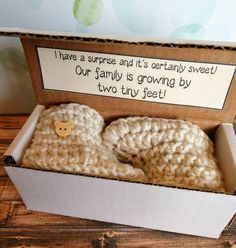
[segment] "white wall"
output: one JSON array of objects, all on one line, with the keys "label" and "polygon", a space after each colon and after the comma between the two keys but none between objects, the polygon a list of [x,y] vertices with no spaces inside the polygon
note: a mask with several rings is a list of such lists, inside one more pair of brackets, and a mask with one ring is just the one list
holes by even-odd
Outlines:
[{"label": "white wall", "polygon": [[35,105],[35,100],[30,78],[22,47],[20,42],[18,38],[11,38],[0,36],[0,114],[28,113],[32,111],[32,110]]}]

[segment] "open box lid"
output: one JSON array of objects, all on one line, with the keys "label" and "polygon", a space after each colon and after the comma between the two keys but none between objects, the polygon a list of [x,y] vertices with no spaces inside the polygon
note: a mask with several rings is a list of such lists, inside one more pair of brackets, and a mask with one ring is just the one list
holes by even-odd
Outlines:
[{"label": "open box lid", "polygon": [[236,112],[236,79],[235,75],[236,61],[236,49],[232,47],[225,47],[221,46],[146,42],[132,42],[95,38],[60,36],[56,36],[41,34],[21,34],[21,38],[33,83],[37,102],[43,105],[50,105],[69,102],[77,102],[88,105],[101,113],[106,119],[111,120],[122,116],[137,115],[143,115],[170,118],[179,118],[189,120],[198,124],[206,131],[213,131],[222,122],[232,123]]}]

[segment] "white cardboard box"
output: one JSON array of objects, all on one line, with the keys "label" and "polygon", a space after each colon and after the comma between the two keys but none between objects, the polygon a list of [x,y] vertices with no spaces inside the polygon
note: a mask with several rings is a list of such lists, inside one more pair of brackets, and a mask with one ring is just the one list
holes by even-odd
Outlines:
[{"label": "white cardboard box", "polygon": [[[235,214],[236,208],[236,196],[230,194],[214,193],[160,186],[147,185],[139,183],[134,183],[90,177],[43,171],[11,166],[5,166],[7,172],[20,194],[28,209],[71,216],[117,223],[144,227],[161,230],[217,238]],[[218,155],[222,165],[224,163],[224,175],[230,177],[226,182],[227,190],[233,192],[236,185],[235,177],[231,177],[236,171],[236,157],[232,150],[236,144],[236,138],[232,136],[233,129],[231,124],[222,124],[217,131],[216,140]],[[40,113],[44,107],[37,106],[5,154],[5,156],[11,156],[18,164],[23,152],[28,145],[30,141]],[[226,146],[224,150],[221,148],[222,140]]]},{"label": "white cardboard box", "polygon": [[[28,209],[104,221],[143,227],[180,233],[217,238],[233,217],[236,211],[236,198],[234,194],[236,187],[236,141],[232,124],[228,123],[222,123],[222,119],[226,116],[226,121],[232,117],[233,108],[230,104],[235,103],[234,95],[235,84],[230,83],[230,91],[227,91],[227,95],[222,109],[210,110],[205,107],[180,106],[159,104],[161,117],[165,111],[168,117],[172,115],[178,117],[183,115],[184,118],[193,120],[196,115],[196,122],[202,123],[206,130],[218,127],[215,133],[215,141],[216,151],[224,177],[227,193],[217,193],[168,187],[100,178],[28,169],[20,167],[22,155],[31,140],[39,116],[44,106],[38,105],[33,112],[5,154],[7,163],[5,167],[9,176],[18,190]],[[47,104],[68,101],[75,101],[78,94],[81,102],[98,108],[110,106],[112,101],[119,104],[119,110],[114,109],[115,117],[122,113],[126,114],[124,100],[101,96],[85,96],[80,94],[60,92],[45,88],[44,82],[45,74],[37,61],[38,57],[34,50],[38,45],[38,41],[45,48],[51,41],[24,38],[26,55],[33,79],[38,102]],[[155,115],[152,109],[155,103],[141,103],[137,101],[143,114]],[[58,41],[52,41],[52,47],[64,49],[68,47],[77,48],[76,41],[58,45]],[[132,105],[131,100],[127,111],[137,111],[137,105]],[[103,46],[103,51],[110,52],[114,50],[107,45]],[[214,53],[209,62],[221,60]],[[85,42],[86,51],[95,50],[89,44]],[[202,61],[208,56],[209,50],[203,51],[197,47],[201,53],[206,52]],[[177,48],[174,59],[182,56]],[[129,52],[129,44],[125,44],[126,48]],[[98,99],[103,99],[99,106]],[[122,50],[122,43],[118,48]],[[164,48],[159,47],[160,52]],[[185,50],[185,56],[189,56]],[[143,50],[147,49],[144,44]],[[194,49],[193,54],[197,54]]]}]

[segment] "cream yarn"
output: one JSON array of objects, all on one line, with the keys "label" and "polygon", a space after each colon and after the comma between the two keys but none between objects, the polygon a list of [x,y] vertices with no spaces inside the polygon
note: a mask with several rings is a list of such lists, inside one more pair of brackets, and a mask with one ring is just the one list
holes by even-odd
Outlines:
[{"label": "cream yarn", "polygon": [[[126,180],[144,182],[197,189],[203,189],[215,191],[224,191],[224,187],[221,173],[218,168],[216,160],[214,157],[214,147],[212,142],[208,137],[198,126],[186,121],[157,118],[141,117],[132,117],[119,119],[111,123],[103,133],[104,125],[104,120],[96,110],[92,109],[87,106],[74,103],[50,107],[42,112],[32,140],[32,143],[23,156],[22,163],[24,167],[77,174],[81,174]],[[66,122],[72,122],[74,125],[69,136],[61,137],[56,133],[54,125],[55,121]]]},{"label": "cream yarn", "polygon": [[[102,141],[101,138],[101,133],[104,127],[104,120],[97,111],[87,106],[74,103],[68,104],[62,104],[58,106],[53,106],[46,110],[41,113],[40,119],[34,134],[33,143],[38,143],[39,145],[48,144],[48,145],[55,144],[73,145],[74,144],[93,144],[100,145]],[[65,138],[60,137],[55,133],[54,122],[56,121],[63,121],[61,122],[73,121],[74,125],[71,135]]]},{"label": "cream yarn", "polygon": [[105,130],[103,134],[103,142],[106,147],[116,154],[119,160],[123,162],[130,163],[136,167],[141,168],[145,173],[150,183],[170,185],[198,189],[204,189],[216,191],[224,191],[221,172],[219,170],[215,159],[213,155],[214,151],[213,143],[203,131],[198,126],[186,121],[180,120],[173,120],[157,118],[139,117],[130,117],[128,118],[122,118],[111,123]]},{"label": "cream yarn", "polygon": [[[26,167],[79,174],[80,173],[88,175],[109,177],[110,178],[124,179],[138,181],[145,181],[145,176],[142,170],[127,164],[123,164],[118,161],[115,155],[102,145],[101,133],[104,126],[103,118],[93,109],[89,108],[88,106],[72,103],[70,104],[63,104],[59,106],[54,106],[42,112],[33,137],[32,143],[23,156],[22,164]],[[58,136],[55,131],[54,122],[56,121],[63,121],[61,122],[73,121],[74,126],[70,135],[63,138]]]}]

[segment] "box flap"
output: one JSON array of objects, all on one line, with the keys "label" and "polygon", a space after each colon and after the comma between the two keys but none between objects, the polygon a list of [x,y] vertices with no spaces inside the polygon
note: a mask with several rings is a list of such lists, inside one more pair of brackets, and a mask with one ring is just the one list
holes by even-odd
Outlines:
[{"label": "box flap", "polygon": [[134,34],[125,35],[107,34],[91,33],[73,32],[65,31],[67,32],[59,31],[51,31],[30,29],[18,28],[9,28],[0,27],[0,35],[4,36],[21,37],[38,37],[62,39],[75,40],[83,38],[104,39],[110,40],[114,40],[128,42],[139,42],[158,43],[165,44],[169,43],[174,44],[190,44],[208,46],[222,47],[227,48],[225,47],[234,49],[236,45],[236,42],[227,41],[205,40],[182,39],[172,38],[167,39],[167,38],[148,37],[143,35]]},{"label": "box flap", "polygon": [[[91,38],[87,38],[59,37],[46,37],[42,35],[34,35],[37,37],[22,37],[21,39],[28,62],[38,104],[48,105],[69,102],[77,102],[86,104],[98,110],[103,116],[109,120],[123,116],[134,115],[144,115],[171,118],[180,118],[190,120],[198,124],[206,131],[211,131],[223,122],[233,122],[236,109],[236,80],[235,76],[236,52],[233,47],[222,47],[184,44],[166,44],[142,42],[138,43]],[[154,67],[144,73],[145,63],[148,63]],[[93,58],[85,65],[82,57]],[[110,93],[103,93],[104,90],[110,90]],[[95,84],[97,92],[92,88]],[[139,98],[135,95],[140,91]],[[117,62],[125,61],[123,65]],[[165,94],[170,95],[168,100]],[[89,76],[93,74],[94,80]],[[115,61],[116,65],[110,66]],[[189,85],[194,80],[193,86]],[[118,87],[121,92],[117,93]],[[78,85],[83,84],[82,88]],[[122,75],[123,79],[119,81]],[[210,81],[211,85],[207,86]]]},{"label": "box flap", "polygon": [[223,124],[218,127],[216,132],[215,139],[215,146],[216,150],[217,158],[219,162],[220,168],[223,173],[224,177],[225,187],[227,191],[228,192],[232,193],[236,192],[236,141],[236,137],[233,128],[232,124],[223,123]]},{"label": "box flap", "polygon": [[40,114],[45,108],[45,107],[41,105],[37,105],[34,110],[17,135],[13,141],[5,152],[3,156],[4,156],[5,163],[10,164],[17,164],[19,165],[21,161],[22,155],[26,149],[29,145],[29,143],[31,140],[39,118]]},{"label": "box flap", "polygon": [[82,176],[41,171],[17,167],[11,167],[7,166],[6,169],[11,179],[19,191],[24,202],[29,209],[71,216],[104,221],[142,227],[214,238],[218,238],[223,229],[234,215],[236,208],[236,196],[232,195],[181,189],[177,189],[170,187],[166,187],[133,183]]}]

